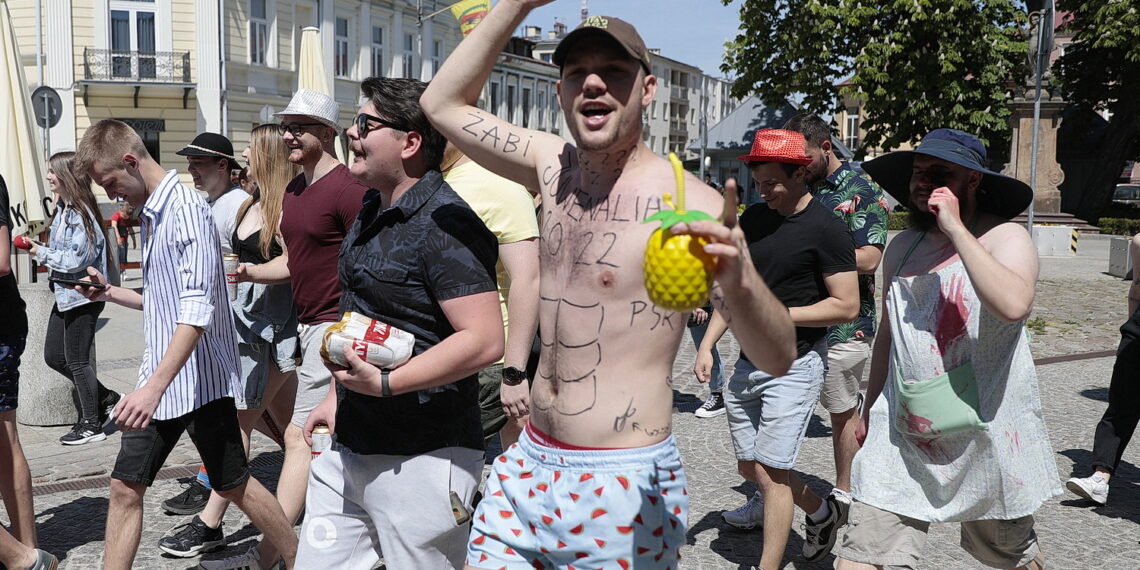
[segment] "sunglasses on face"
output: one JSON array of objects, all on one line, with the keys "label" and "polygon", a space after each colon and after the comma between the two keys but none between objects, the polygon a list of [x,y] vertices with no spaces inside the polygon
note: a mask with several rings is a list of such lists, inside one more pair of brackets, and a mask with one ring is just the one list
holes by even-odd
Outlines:
[{"label": "sunglasses on face", "polygon": [[377,129],[371,126],[370,122],[378,123],[383,127],[387,127],[395,130],[407,132],[413,130],[373,115],[365,113],[359,113],[354,120],[354,124],[357,129],[358,136],[362,138],[369,132]]},{"label": "sunglasses on face", "polygon": [[279,132],[282,136],[287,132],[296,137],[300,137],[305,131],[305,127],[314,126],[326,126],[322,123],[316,122],[299,123],[301,122],[296,122],[292,123],[284,123],[277,125]]}]

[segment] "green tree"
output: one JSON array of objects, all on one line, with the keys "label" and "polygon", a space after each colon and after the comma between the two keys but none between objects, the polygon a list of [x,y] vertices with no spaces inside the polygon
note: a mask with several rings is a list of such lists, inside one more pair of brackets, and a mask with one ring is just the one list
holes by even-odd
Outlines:
[{"label": "green tree", "polygon": [[917,140],[936,127],[954,127],[979,135],[997,156],[1008,153],[1011,80],[1025,77],[1026,44],[1022,28],[1027,18],[1021,6],[1010,0],[979,2],[969,0],[744,0],[740,10],[741,24],[740,34],[727,45],[726,61],[721,70],[738,75],[733,94],[740,97],[756,92],[768,105],[777,105],[793,94],[803,94],[803,109],[818,112],[838,111],[845,95],[862,101],[866,112],[861,125],[867,131],[857,154],[870,147],[894,148]]},{"label": "green tree", "polygon": [[[1082,218],[1095,219],[1106,206],[1110,205],[1113,188],[1126,161],[1140,156],[1140,71],[1140,3],[1135,0],[1060,0],[1057,9],[1069,12],[1063,31],[1073,33],[1073,41],[1066,47],[1064,55],[1055,63],[1054,68],[1066,99],[1085,111],[1107,110],[1111,116],[1104,131],[1095,176],[1082,188],[1081,201],[1073,213]],[[1070,117],[1080,117],[1074,113]]]}]

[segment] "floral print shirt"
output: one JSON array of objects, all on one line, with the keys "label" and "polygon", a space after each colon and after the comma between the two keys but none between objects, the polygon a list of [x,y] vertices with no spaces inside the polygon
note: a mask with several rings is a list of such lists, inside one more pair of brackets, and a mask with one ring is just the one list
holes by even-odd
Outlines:
[{"label": "floral print shirt", "polygon": [[[868,178],[862,176],[845,162],[841,167],[813,188],[814,197],[831,210],[849,227],[856,249],[868,245],[885,245],[887,237],[888,206],[881,188]],[[851,322],[829,327],[827,339],[830,346],[853,339],[872,338],[875,333],[877,312],[874,295],[875,279],[874,274],[860,274],[858,278],[860,295],[859,315]]]}]

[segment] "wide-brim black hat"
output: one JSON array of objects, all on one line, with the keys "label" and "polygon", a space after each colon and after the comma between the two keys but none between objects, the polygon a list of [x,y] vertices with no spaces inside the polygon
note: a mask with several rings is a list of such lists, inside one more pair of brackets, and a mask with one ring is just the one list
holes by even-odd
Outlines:
[{"label": "wide-brim black hat", "polygon": [[910,197],[910,185],[914,156],[920,154],[934,157],[983,173],[983,179],[977,191],[977,208],[1009,220],[1025,211],[1033,201],[1034,193],[1029,185],[1019,180],[988,169],[985,165],[987,156],[985,147],[978,138],[963,131],[952,129],[937,129],[926,136],[915,149],[907,151],[896,151],[863,163],[862,169],[890,195],[909,209],[914,209]]},{"label": "wide-brim black hat", "polygon": [[201,156],[227,159],[231,170],[240,168],[233,149],[232,142],[225,136],[215,133],[205,132],[196,136],[190,144],[174,153],[183,156]]}]

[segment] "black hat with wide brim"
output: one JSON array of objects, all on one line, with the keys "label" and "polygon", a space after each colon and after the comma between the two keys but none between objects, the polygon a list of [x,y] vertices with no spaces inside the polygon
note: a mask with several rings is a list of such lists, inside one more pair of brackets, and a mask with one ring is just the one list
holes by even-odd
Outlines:
[{"label": "black hat with wide brim", "polygon": [[920,154],[934,157],[982,173],[983,178],[976,195],[979,210],[991,213],[1008,220],[1013,218],[1025,211],[1033,201],[1034,193],[1029,185],[1017,179],[989,170],[985,165],[987,156],[985,146],[974,135],[955,129],[938,129],[928,134],[914,150],[894,152],[863,163],[861,168],[889,194],[906,207],[913,209],[910,197],[910,185],[914,156]]},{"label": "black hat with wide brim", "polygon": [[190,144],[174,153],[183,156],[196,156],[228,159],[229,169],[233,170],[241,168],[236,158],[231,141],[226,137],[216,133],[205,132],[196,136]]}]

